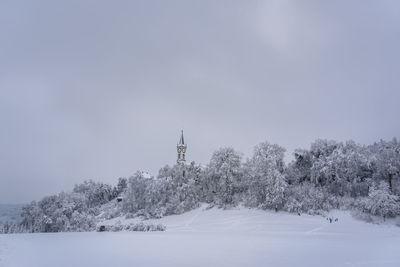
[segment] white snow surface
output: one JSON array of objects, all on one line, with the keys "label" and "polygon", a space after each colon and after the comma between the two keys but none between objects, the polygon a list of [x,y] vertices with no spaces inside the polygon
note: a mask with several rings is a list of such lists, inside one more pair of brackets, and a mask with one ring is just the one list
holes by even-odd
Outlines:
[{"label": "white snow surface", "polygon": [[[215,208],[206,209],[204,205],[197,209],[183,214],[145,221],[149,223],[164,224],[168,229],[164,232],[109,232],[69,233],[17,234],[0,235],[0,267],[55,267],[121,266],[125,267],[140,266],[227,266],[232,267],[241,266],[400,266],[400,227],[389,223],[380,225],[363,222],[352,218],[348,212],[340,211],[331,212],[329,216],[339,220],[331,223],[321,216],[298,215],[281,212],[274,212],[243,208],[224,210]],[[136,219],[125,220],[121,217],[106,222],[111,225],[119,220],[123,223],[138,221]]]}]

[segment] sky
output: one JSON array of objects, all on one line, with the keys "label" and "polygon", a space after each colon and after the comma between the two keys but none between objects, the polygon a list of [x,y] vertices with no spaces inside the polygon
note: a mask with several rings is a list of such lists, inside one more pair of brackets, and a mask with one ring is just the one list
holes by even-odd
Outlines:
[{"label": "sky", "polygon": [[2,0],[0,4],[0,203],[24,203],[63,191],[68,191],[86,179],[115,184],[119,177],[128,177],[140,169],[156,175],[160,167],[176,163],[176,145],[182,128],[187,142],[187,160],[207,165],[213,152],[220,147],[233,147],[246,158],[250,156],[255,145],[266,140],[287,148],[286,159],[290,161],[295,148],[308,148],[315,139],[320,138],[342,141],[352,139],[361,144],[400,137],[400,84],[400,1],[341,0],[337,1],[214,1],[116,1],[80,0],[56,1]]}]

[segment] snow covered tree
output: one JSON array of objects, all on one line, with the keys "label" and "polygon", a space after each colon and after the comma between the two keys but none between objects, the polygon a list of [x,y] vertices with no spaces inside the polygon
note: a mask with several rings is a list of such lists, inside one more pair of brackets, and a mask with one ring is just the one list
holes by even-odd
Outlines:
[{"label": "snow covered tree", "polygon": [[172,214],[179,214],[192,209],[198,206],[199,200],[198,180],[200,175],[199,168],[194,162],[189,165],[183,165],[179,164],[172,167],[166,166],[160,170],[156,179],[143,176],[143,172],[138,172],[128,180],[128,184],[123,201],[123,210],[130,213],[147,217],[159,217]]},{"label": "snow covered tree", "polygon": [[166,181],[166,184],[164,184],[164,189],[166,193],[166,201],[165,206],[167,214],[178,214],[189,210],[197,207],[200,199],[199,180],[201,173],[201,169],[193,162],[189,165],[184,165],[178,164],[172,167],[167,166],[161,169],[157,178]]},{"label": "snow covered tree", "polygon": [[315,185],[325,187],[331,194],[342,196],[358,196],[367,195],[369,186],[371,182],[372,171],[369,157],[366,149],[352,141],[349,141],[344,144],[333,141],[317,140],[311,147],[311,151],[312,156],[311,160],[310,179]]},{"label": "snow covered tree", "polygon": [[320,213],[322,211],[327,211],[333,208],[337,208],[337,200],[335,197],[331,197],[325,188],[320,186],[316,186],[309,182],[305,182],[294,186],[290,186],[287,188],[286,197],[285,210],[292,212],[304,212],[312,214]]},{"label": "snow covered tree", "polygon": [[246,198],[247,205],[256,206],[263,208],[271,208],[277,210],[283,207],[285,200],[284,194],[287,186],[283,173],[284,171],[284,157],[285,149],[275,144],[271,144],[267,142],[263,142],[255,147],[253,156],[246,164],[245,176],[248,184],[248,192]]},{"label": "snow covered tree", "polygon": [[142,172],[138,171],[133,176],[129,178],[128,183],[127,189],[123,199],[123,207],[125,211],[133,213],[146,208],[146,192],[149,181],[148,179],[144,177]]},{"label": "snow covered tree", "polygon": [[235,198],[235,194],[241,193],[242,186],[242,178],[243,176],[241,166],[241,156],[232,148],[222,148],[213,153],[210,162],[206,171],[206,175],[205,186],[207,186],[207,200],[223,206],[229,205],[233,205],[239,200]]},{"label": "snow covered tree", "polygon": [[114,196],[112,188],[110,185],[102,183],[91,181],[93,180],[88,180],[81,184],[75,185],[73,192],[83,194],[86,198],[88,208],[89,207],[95,207],[106,203],[112,199],[114,198]]},{"label": "snow covered tree", "polygon": [[290,163],[286,171],[286,180],[287,180],[289,184],[300,184],[307,181],[311,181],[311,170],[313,162],[312,154],[308,150],[302,149],[296,149],[294,153],[294,161]]},{"label": "snow covered tree", "polygon": [[398,139],[394,139],[389,142],[382,140],[370,147],[373,152],[373,155],[375,155],[376,171],[374,177],[376,181],[381,180],[385,180],[388,184],[389,190],[393,191],[400,196],[400,143],[396,140]]},{"label": "snow covered tree", "polygon": [[369,195],[364,204],[364,211],[374,215],[380,216],[384,218],[400,215],[400,198],[392,193],[389,188],[388,182],[381,181],[378,185],[371,187]]},{"label": "snow covered tree", "polygon": [[[23,208],[21,216],[22,216],[22,221],[21,226],[28,232],[51,232],[92,230],[94,227],[94,216],[97,215],[97,209],[88,207],[86,203],[86,197],[82,194],[73,192],[71,193],[61,193],[56,195],[45,197],[38,202],[33,202]],[[77,215],[79,215],[79,220],[77,219]]]},{"label": "snow covered tree", "polygon": [[333,141],[323,140],[319,139],[314,142],[311,146],[311,150],[310,151],[313,157],[313,163],[311,169],[311,181],[316,184],[324,186],[332,180],[334,179],[334,170],[331,166],[335,164],[330,158],[330,157],[335,150],[343,144]]},{"label": "snow covered tree", "polygon": [[113,198],[118,197],[116,196],[122,195],[125,191],[127,187],[128,183],[127,179],[125,178],[119,178],[118,181],[117,185],[113,188]]},{"label": "snow covered tree", "polygon": [[29,232],[35,232],[35,228],[36,220],[40,215],[40,211],[39,209],[36,201],[32,201],[32,202],[22,207],[22,211],[21,214],[22,220],[21,225]]}]

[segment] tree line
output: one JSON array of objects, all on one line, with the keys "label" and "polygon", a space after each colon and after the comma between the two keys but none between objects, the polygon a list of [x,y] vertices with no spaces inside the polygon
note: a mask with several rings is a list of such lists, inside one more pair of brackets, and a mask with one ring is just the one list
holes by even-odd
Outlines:
[{"label": "tree line", "polygon": [[[244,159],[242,154],[229,147],[219,149],[213,153],[209,163],[204,167],[193,162],[185,165],[166,166],[160,169],[157,176],[149,178],[139,171],[129,178],[119,178],[117,185],[113,186],[98,182],[88,181],[74,187],[72,192],[49,196],[25,206],[22,211],[22,222],[17,224],[7,224],[0,227],[1,232],[39,232],[84,231],[94,230],[99,221],[120,216],[132,217],[139,216],[146,218],[158,218],[163,216],[182,213],[198,207],[203,202],[223,208],[227,208],[242,205],[255,208],[302,213],[317,214],[334,209],[351,209],[367,220],[376,215],[384,219],[400,215],[400,143],[394,138],[392,141],[380,141],[370,145],[360,145],[353,141],[341,142],[325,140],[316,140],[309,149],[297,149],[294,153],[294,159],[287,165],[284,160],[285,149],[279,145],[266,142],[256,145],[250,158]],[[123,197],[121,202],[116,201],[116,197]]]}]

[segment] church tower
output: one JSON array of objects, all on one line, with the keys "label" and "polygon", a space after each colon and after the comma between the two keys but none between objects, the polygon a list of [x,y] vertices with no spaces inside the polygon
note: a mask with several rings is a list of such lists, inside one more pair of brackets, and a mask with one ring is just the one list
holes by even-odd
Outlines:
[{"label": "church tower", "polygon": [[180,164],[184,165],[186,161],[185,159],[185,155],[187,146],[184,141],[183,130],[181,132],[181,136],[178,144],[177,145],[177,154],[178,152],[177,163]]}]

